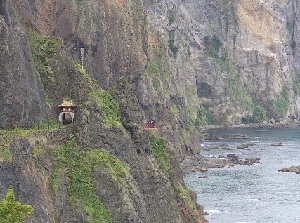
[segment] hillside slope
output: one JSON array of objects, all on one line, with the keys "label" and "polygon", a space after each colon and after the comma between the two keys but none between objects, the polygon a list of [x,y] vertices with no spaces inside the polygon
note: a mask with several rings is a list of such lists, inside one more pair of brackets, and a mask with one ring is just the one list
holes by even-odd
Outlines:
[{"label": "hillside slope", "polygon": [[[0,124],[1,128],[0,151],[0,198],[4,197],[8,188],[12,186],[18,199],[35,207],[33,222],[204,222],[202,208],[196,204],[196,195],[185,188],[179,164],[186,155],[191,155],[199,150],[201,139],[198,127],[209,124],[228,125],[259,122],[282,123],[298,122],[300,101],[299,54],[299,1],[245,0],[194,1],[110,0],[99,1],[93,0],[28,0],[20,1],[6,0],[0,2]],[[58,106],[65,99],[72,99],[76,105],[75,123],[67,127],[58,126]],[[159,128],[154,131],[145,131],[142,123],[152,119],[157,119]]]},{"label": "hillside slope", "polygon": [[[0,198],[4,197],[8,187],[13,187],[17,199],[34,207],[34,215],[28,222],[176,222],[204,222],[201,207],[196,204],[196,195],[185,188],[178,162],[198,144],[200,136],[194,125],[194,119],[189,117],[189,107],[185,104],[184,89],[178,81],[178,75],[172,68],[165,42],[150,24],[147,13],[139,0],[126,1],[49,1],[15,1],[1,1],[0,12],[1,103],[1,145],[0,156],[1,168],[0,183]],[[72,99],[76,105],[75,123],[66,127],[58,125],[58,106],[65,99]],[[159,129],[155,131],[146,131],[143,127],[143,122],[152,119],[158,120]]]}]

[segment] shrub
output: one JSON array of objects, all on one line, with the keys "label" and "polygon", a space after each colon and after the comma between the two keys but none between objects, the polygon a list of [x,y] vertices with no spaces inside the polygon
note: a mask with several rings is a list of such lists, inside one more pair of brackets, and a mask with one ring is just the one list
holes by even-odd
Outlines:
[{"label": "shrub", "polygon": [[158,57],[156,60],[151,60],[153,61],[149,62],[147,69],[147,73],[150,75],[159,75],[161,67],[161,61]]},{"label": "shrub", "polygon": [[78,63],[76,63],[75,66],[76,70],[80,72],[84,77],[87,81],[88,80],[92,88],[96,89],[97,87],[97,81],[89,75],[85,69]]},{"label": "shrub", "polygon": [[180,111],[175,104],[173,105],[171,105],[170,108],[171,113],[175,116],[175,117],[179,115]]},{"label": "shrub", "polygon": [[234,79],[225,79],[225,81],[227,84],[227,91],[230,96],[237,101],[241,102],[241,104],[247,107],[252,106],[253,104],[252,98],[248,91],[242,88],[241,85],[239,78],[239,76]]},{"label": "shrub", "polygon": [[1,223],[20,223],[25,222],[24,218],[26,217],[30,217],[33,213],[33,209],[31,205],[23,204],[15,199],[14,192],[12,188],[10,188],[7,193],[4,199],[0,201],[0,219]]}]

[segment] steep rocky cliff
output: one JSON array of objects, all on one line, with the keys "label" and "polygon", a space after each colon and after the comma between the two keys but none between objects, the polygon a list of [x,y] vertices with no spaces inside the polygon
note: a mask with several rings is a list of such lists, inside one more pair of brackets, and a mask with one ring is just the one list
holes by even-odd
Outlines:
[{"label": "steep rocky cliff", "polygon": [[169,45],[170,52],[176,45],[177,53],[174,65],[178,67],[178,72],[181,77],[191,80],[195,77],[197,86],[198,102],[201,106],[197,116],[202,124],[233,124],[268,121],[292,122],[298,119],[299,113],[299,23],[297,19],[299,15],[299,1],[243,0],[193,1],[195,0],[175,1],[146,1],[151,19]]},{"label": "steep rocky cliff", "polygon": [[[0,198],[4,197],[8,187],[13,186],[18,199],[35,207],[32,222],[206,222],[201,215],[201,208],[195,202],[195,195],[184,187],[179,163],[186,154],[191,154],[199,148],[201,136],[197,130],[198,125],[215,124],[234,124],[269,121],[274,122],[298,121],[300,103],[299,48],[299,1],[251,0],[188,0],[182,1],[124,0],[26,0],[22,1],[2,0],[0,4],[0,101],[0,125],[2,129],[0,143]],[[65,99],[71,99],[76,103],[75,123],[67,127],[58,126],[58,105]],[[159,128],[155,131],[145,131],[142,122],[156,118]]]},{"label": "steep rocky cliff", "polygon": [[[1,2],[0,11],[1,106],[1,117],[0,164],[1,168],[0,183],[0,198],[4,197],[8,187],[13,187],[17,199],[34,207],[33,217],[27,222],[205,222],[194,194],[185,188],[178,162],[197,145],[200,138],[194,124],[195,117],[190,116],[191,110],[187,105],[185,87],[192,86],[193,82],[185,79],[174,68],[164,40],[149,22],[149,18],[143,5],[139,0],[125,1],[120,0],[108,1],[63,0],[19,1],[6,0]],[[58,105],[65,99],[71,99],[76,103],[75,122],[67,127],[58,125]],[[143,127],[143,122],[150,119],[157,119],[159,130],[146,131]],[[193,103],[196,90],[195,86],[190,89],[189,103]]]}]

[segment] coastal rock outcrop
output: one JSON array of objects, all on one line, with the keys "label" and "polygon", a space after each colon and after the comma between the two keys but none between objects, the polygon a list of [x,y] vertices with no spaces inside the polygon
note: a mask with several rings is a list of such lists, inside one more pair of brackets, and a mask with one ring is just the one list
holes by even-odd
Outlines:
[{"label": "coastal rock outcrop", "polygon": [[291,166],[293,167],[279,169],[278,171],[281,172],[295,172],[296,174],[300,174],[300,166]]},{"label": "coastal rock outcrop", "polygon": [[211,168],[221,168],[228,167],[236,165],[252,165],[258,163],[260,163],[260,158],[258,157],[251,157],[241,158],[236,154],[229,153],[226,156],[222,155],[209,157],[198,154],[191,156],[187,156],[183,161],[181,164],[181,169],[182,169],[184,173],[195,172],[205,172],[209,170]]}]

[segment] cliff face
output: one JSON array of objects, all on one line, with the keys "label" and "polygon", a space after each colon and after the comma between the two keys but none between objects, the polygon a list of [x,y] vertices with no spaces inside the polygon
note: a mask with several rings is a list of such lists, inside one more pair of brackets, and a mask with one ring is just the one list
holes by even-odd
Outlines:
[{"label": "cliff face", "polygon": [[[5,194],[9,186],[13,187],[18,200],[32,205],[35,210],[31,222],[206,222],[201,215],[201,207],[196,204],[196,196],[184,187],[179,162],[185,154],[191,151],[190,146],[199,142],[199,136],[193,124],[195,117],[190,117],[190,110],[185,99],[185,91],[178,79],[183,80],[172,66],[167,48],[159,33],[150,25],[146,10],[140,1],[87,1],[83,0],[69,1],[13,1],[1,1],[0,11],[1,81],[1,127],[5,129],[1,131],[0,164],[1,164],[0,191],[1,199]],[[65,98],[74,100],[76,106],[75,123],[67,127],[58,126],[58,106]],[[143,129],[143,122],[151,119],[158,120],[159,130],[148,132]],[[196,91],[195,85],[189,96],[193,102]]]},{"label": "cliff face", "polygon": [[279,121],[292,121],[299,116],[299,61],[298,35],[299,25],[297,19],[299,11],[299,1],[252,1],[244,0],[236,1],[232,0],[212,1],[188,1],[162,1],[158,4],[147,0],[147,4],[153,23],[162,32],[165,39],[178,47],[178,55],[175,63],[180,69],[181,75],[187,75],[186,70],[190,69],[188,74],[196,77],[197,92],[199,97],[198,101],[205,109],[201,109],[202,114],[211,113],[212,117],[204,117],[204,122],[231,124],[237,124],[243,122],[265,121],[272,119]]},{"label": "cliff face", "polygon": [[[201,216],[201,208],[195,204],[195,195],[185,188],[178,163],[187,155],[199,148],[201,137],[195,127],[205,124],[234,124],[264,121],[292,121],[298,118],[300,84],[299,71],[298,24],[299,4],[297,0],[279,2],[270,0],[260,1],[241,0],[203,1],[180,0],[169,1],[109,0],[105,1],[87,0],[62,0],[18,1],[6,0],[0,2],[0,95],[0,126],[6,130],[1,131],[0,148],[1,175],[0,194],[2,199],[9,185],[14,188],[18,199],[34,206],[33,221],[39,222],[206,222]],[[57,106],[65,98],[73,99],[76,104],[75,124],[61,129],[57,124],[58,111]],[[142,126],[143,122],[155,118],[159,127],[157,131],[145,131]]]},{"label": "cliff face", "polygon": [[7,124],[12,122],[13,120],[17,120],[26,124],[35,118],[38,119],[43,117],[45,112],[43,98],[39,81],[34,73],[34,69],[31,61],[30,49],[27,40],[27,36],[25,31],[16,27],[18,21],[16,21],[17,13],[10,3],[11,2],[1,1],[0,10],[1,17],[0,18],[0,41],[1,69],[0,73],[1,79],[1,117],[1,123]]}]

